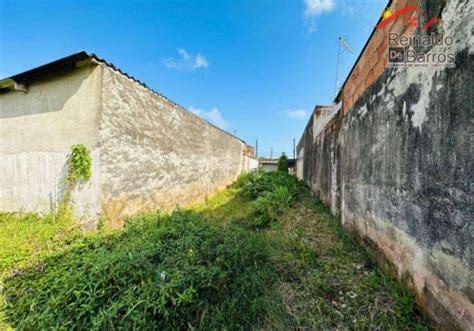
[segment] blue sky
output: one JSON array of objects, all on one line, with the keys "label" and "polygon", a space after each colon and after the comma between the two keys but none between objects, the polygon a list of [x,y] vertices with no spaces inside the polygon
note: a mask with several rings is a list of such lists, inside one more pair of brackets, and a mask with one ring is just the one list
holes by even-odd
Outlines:
[{"label": "blue sky", "polygon": [[344,53],[341,59],[341,83],[348,73],[386,5],[387,0],[239,0],[201,1],[170,0],[164,1],[42,1],[0,0],[0,78],[6,77],[81,50],[96,53],[178,103],[231,132],[253,145],[258,137],[260,155],[269,156],[272,147],[276,157],[283,151],[292,156],[292,139],[298,141],[315,104],[324,104],[333,101],[335,86],[336,56],[339,36],[345,37],[354,49],[354,54]]}]

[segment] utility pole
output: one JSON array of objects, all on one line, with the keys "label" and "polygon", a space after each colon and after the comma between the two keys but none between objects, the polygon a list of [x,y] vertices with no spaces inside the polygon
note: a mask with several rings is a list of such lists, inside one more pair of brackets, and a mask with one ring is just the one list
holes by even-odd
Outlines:
[{"label": "utility pole", "polygon": [[256,139],[256,145],[255,143],[256,149],[256,156],[258,159],[258,139]]},{"label": "utility pole", "polygon": [[293,138],[293,159],[296,159],[296,151],[295,142],[295,138]]},{"label": "utility pole", "polygon": [[269,159],[273,159],[273,149],[271,146],[271,158]]}]

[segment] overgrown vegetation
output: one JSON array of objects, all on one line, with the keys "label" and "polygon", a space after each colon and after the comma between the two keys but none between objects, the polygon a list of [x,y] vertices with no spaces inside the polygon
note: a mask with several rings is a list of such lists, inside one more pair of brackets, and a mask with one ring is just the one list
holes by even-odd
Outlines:
[{"label": "overgrown vegetation", "polygon": [[57,249],[57,254],[46,254],[37,262],[13,269],[14,261],[8,264],[9,273],[4,285],[6,320],[18,329],[237,329],[385,329],[399,330],[426,329],[430,326],[416,310],[413,296],[401,288],[394,279],[380,272],[370,255],[356,243],[322,204],[311,197],[307,188],[295,178],[283,172],[265,173],[258,172],[240,177],[228,190],[220,193],[206,204],[189,211],[178,210],[170,215],[151,214],[130,219],[123,231],[76,237]]},{"label": "overgrown vegetation", "polygon": [[238,179],[237,183],[234,187],[241,189],[236,193],[245,200],[251,201],[256,199],[268,192],[274,191],[279,187],[286,187],[293,201],[296,198],[297,194],[301,192],[304,188],[304,184],[295,177],[282,172],[267,172],[259,171],[254,173],[245,175],[244,179]]},{"label": "overgrown vegetation", "polygon": [[177,211],[169,216],[147,216],[136,219],[121,233],[93,238],[79,242],[66,254],[46,259],[43,272],[38,272],[35,268],[23,271],[22,277],[13,277],[7,284],[6,295],[8,300],[7,315],[21,329],[45,329],[52,326],[70,329],[78,328],[85,329],[105,328],[116,329],[178,329],[192,327],[218,328],[224,324],[248,328],[265,313],[262,298],[266,285],[271,283],[268,260],[268,246],[254,234],[249,234],[240,228],[231,226],[223,227],[207,223],[197,213]]},{"label": "overgrown vegetation", "polygon": [[304,186],[296,177],[287,175],[287,173],[278,171],[279,172],[257,172],[251,175],[247,175],[246,180],[239,183],[241,189],[238,193],[241,198],[249,201],[254,208],[255,212],[249,223],[256,228],[262,228],[278,220],[278,217],[288,209],[295,202],[298,195]]}]

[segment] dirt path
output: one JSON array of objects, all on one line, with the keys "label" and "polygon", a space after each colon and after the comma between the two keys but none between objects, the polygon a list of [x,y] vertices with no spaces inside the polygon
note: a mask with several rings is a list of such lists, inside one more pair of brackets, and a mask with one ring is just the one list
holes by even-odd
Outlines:
[{"label": "dirt path", "polygon": [[[353,239],[340,223],[321,202],[311,196],[308,190],[303,189],[296,203],[286,210],[270,227],[259,230],[271,247],[272,262],[276,269],[277,279],[276,285],[277,291],[271,294],[274,305],[266,322],[266,328],[291,329],[363,329],[398,330],[431,329],[430,324],[417,309],[413,295],[400,287],[395,279],[382,273],[369,253]],[[245,225],[252,216],[252,209],[247,202],[242,202],[238,197],[238,191],[227,190],[216,197],[201,211],[206,215],[220,222],[231,222]]]}]

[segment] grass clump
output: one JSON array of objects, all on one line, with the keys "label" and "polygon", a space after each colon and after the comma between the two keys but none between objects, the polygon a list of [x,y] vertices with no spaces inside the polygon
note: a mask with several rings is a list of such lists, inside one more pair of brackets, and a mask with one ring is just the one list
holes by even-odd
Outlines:
[{"label": "grass clump", "polygon": [[225,326],[248,329],[263,317],[264,307],[263,297],[272,279],[268,264],[268,247],[257,235],[231,225],[225,227],[208,223],[197,213],[177,211],[169,216],[152,215],[132,220],[122,233],[97,236],[83,241],[68,252],[46,259],[41,271],[34,269],[23,270],[21,274],[6,280],[7,320],[20,329],[44,329],[48,328],[81,329],[149,329],[218,328]]}]

